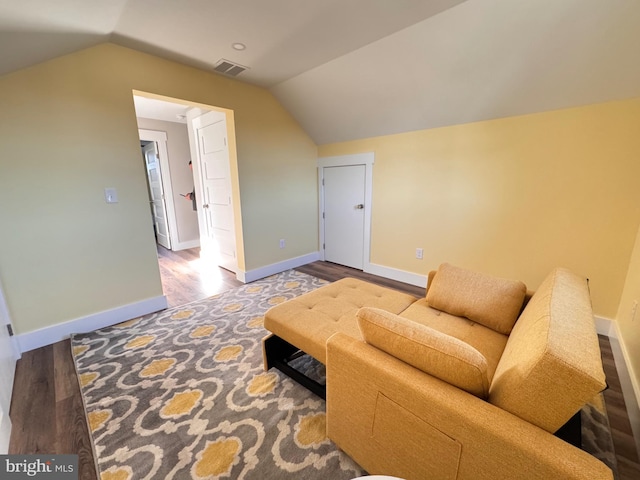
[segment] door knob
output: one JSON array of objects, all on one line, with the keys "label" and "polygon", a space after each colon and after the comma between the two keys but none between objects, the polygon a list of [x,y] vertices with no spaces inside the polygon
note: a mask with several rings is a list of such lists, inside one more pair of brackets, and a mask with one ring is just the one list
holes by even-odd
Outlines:
[{"label": "door knob", "polygon": [[207,204],[203,204],[203,208],[209,208],[209,205]]},{"label": "door knob", "polygon": [[354,207],[357,209],[364,209],[364,204],[358,204]]}]

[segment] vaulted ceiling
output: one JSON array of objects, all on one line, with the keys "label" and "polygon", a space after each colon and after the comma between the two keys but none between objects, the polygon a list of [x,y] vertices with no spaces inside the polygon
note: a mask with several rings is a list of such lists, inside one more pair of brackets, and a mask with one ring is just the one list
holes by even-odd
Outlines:
[{"label": "vaulted ceiling", "polygon": [[[126,46],[212,71],[222,58],[248,68],[235,78],[270,89],[318,144],[436,127],[640,96],[640,0],[178,0],[0,0],[0,75],[106,41]],[[234,42],[247,47],[236,51]]]}]

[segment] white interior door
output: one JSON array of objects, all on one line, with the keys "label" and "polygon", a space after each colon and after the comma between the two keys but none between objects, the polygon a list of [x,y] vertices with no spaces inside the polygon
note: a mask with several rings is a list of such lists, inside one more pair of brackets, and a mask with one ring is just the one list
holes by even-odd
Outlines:
[{"label": "white interior door", "polygon": [[9,414],[16,362],[17,355],[7,327],[10,323],[8,311],[2,290],[0,284],[0,454],[7,454],[8,450],[11,431],[11,423]]},{"label": "white interior door", "polygon": [[143,148],[149,185],[151,209],[158,243],[167,249],[171,249],[171,244],[168,227],[167,217],[161,173],[161,169],[156,142],[151,142]]},{"label": "white interior door", "polygon": [[324,238],[325,260],[358,269],[363,269],[365,232],[365,165],[327,167],[323,168],[324,212]]},{"label": "white interior door", "polygon": [[206,259],[211,259],[219,266],[237,273],[237,263],[235,229],[229,153],[226,118],[221,112],[212,111],[198,117],[193,120],[197,145],[198,167],[193,173],[199,177],[200,199],[196,195],[201,227],[201,256]]}]

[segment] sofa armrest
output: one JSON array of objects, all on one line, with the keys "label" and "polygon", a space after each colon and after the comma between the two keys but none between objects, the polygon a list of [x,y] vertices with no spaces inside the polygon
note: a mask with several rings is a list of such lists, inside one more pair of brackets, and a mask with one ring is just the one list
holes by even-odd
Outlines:
[{"label": "sofa armrest", "polygon": [[556,478],[582,480],[613,479],[611,470],[600,461],[543,430],[501,409],[419,370],[359,340],[339,333],[331,337],[327,344],[327,431],[329,438],[371,474],[394,475],[408,480],[428,478],[468,480],[475,479],[541,479]]}]

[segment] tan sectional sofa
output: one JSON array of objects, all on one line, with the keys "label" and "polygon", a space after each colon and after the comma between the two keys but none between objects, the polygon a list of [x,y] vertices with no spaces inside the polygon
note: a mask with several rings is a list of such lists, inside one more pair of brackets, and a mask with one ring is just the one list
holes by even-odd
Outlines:
[{"label": "tan sectional sofa", "polygon": [[565,269],[554,270],[530,299],[523,283],[496,278],[444,264],[430,275],[426,297],[418,300],[356,280],[337,282],[274,308],[265,317],[266,328],[326,364],[327,436],[371,474],[385,474],[410,479],[612,479],[612,471],[594,457],[552,435],[605,386],[605,382],[586,280]]}]

